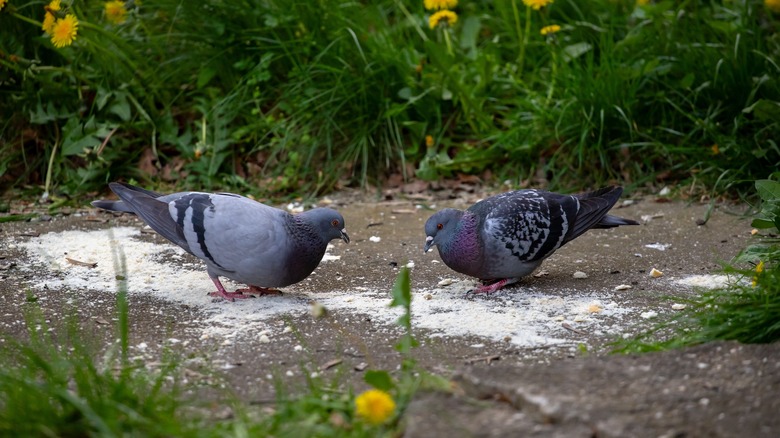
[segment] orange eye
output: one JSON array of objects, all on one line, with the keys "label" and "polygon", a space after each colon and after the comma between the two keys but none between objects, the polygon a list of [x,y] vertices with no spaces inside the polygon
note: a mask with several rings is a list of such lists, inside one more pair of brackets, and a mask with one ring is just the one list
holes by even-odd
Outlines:
[{"label": "orange eye", "polygon": [[443,229],[443,224],[439,223],[438,225],[437,223],[437,229],[439,230]]},{"label": "orange eye", "polygon": [[331,223],[332,223],[332,226],[337,227],[338,227],[340,223],[338,219],[334,219]]}]

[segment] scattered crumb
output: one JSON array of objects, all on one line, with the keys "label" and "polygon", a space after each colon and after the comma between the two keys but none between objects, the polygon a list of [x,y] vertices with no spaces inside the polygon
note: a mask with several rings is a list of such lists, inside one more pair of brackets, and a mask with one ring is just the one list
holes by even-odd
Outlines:
[{"label": "scattered crumb", "polygon": [[671,244],[653,243],[654,244],[649,244],[643,245],[646,247],[651,249],[655,249],[660,251],[664,251],[671,246],[673,246]]},{"label": "scattered crumb", "polygon": [[602,311],[603,310],[602,307],[597,304],[593,303],[589,305],[587,310],[588,310],[589,313],[598,313]]},{"label": "scattered crumb", "polygon": [[647,312],[642,312],[640,315],[641,318],[646,319],[654,318],[658,316],[658,313],[655,311],[645,311]]}]

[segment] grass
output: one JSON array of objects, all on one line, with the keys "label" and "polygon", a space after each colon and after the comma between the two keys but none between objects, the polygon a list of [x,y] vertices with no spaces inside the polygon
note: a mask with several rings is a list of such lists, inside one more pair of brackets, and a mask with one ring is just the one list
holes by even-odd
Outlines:
[{"label": "grass", "polygon": [[[619,352],[643,352],[677,348],[720,340],[731,340],[747,343],[766,343],[780,341],[780,231],[780,182],[768,180],[756,181],[757,192],[762,200],[761,210],[753,220],[753,226],[764,233],[755,233],[756,242],[741,252],[732,265],[727,265],[724,271],[731,279],[731,286],[721,289],[703,292],[698,296],[684,301],[687,307],[679,316],[661,322],[632,339],[615,344]],[[737,268],[740,264],[754,267],[751,269]],[[680,302],[680,298],[675,298],[674,302]]]},{"label": "grass", "polygon": [[[653,184],[658,180],[695,181],[717,191],[742,190],[780,164],[778,108],[780,104],[778,14],[757,0],[712,3],[659,1],[640,6],[630,0],[556,1],[536,12],[514,0],[459,2],[455,25],[430,30],[422,0],[384,0],[368,4],[331,0],[313,3],[265,2],[202,2],[194,5],[168,0],[150,3],[127,2],[128,20],[120,25],[108,22],[101,4],[76,0],[64,4],[81,22],[74,44],[57,50],[40,30],[45,4],[9,2],[0,12],[5,37],[0,40],[0,152],[0,181],[7,187],[41,186],[49,173],[53,195],[77,196],[104,188],[107,181],[126,179],[198,189],[235,189],[264,196],[319,194],[346,185],[379,183],[391,173],[433,180],[468,173],[508,179],[516,185],[542,185],[570,190],[615,181],[631,186]],[[561,31],[543,37],[538,30],[549,24],[561,25]]]},{"label": "grass", "polygon": [[[405,330],[396,347],[403,360],[400,371],[366,370],[365,379],[367,384],[379,390],[389,403],[358,412],[355,404],[365,403],[365,394],[355,394],[352,388],[317,377],[309,377],[304,394],[291,395],[283,385],[277,385],[277,401],[271,406],[259,408],[238,400],[222,388],[225,384],[216,372],[204,368],[197,371],[208,374],[208,381],[186,376],[187,365],[180,355],[165,350],[154,368],[128,357],[129,322],[126,293],[117,294],[117,341],[103,354],[86,326],[80,326],[75,316],[62,326],[49,330],[40,307],[32,300],[28,303],[26,340],[17,340],[5,335],[0,356],[0,436],[170,436],[189,437],[260,436],[292,437],[307,436],[359,437],[398,436],[402,430],[400,419],[406,406],[420,387],[448,389],[447,382],[418,368],[411,354],[417,343],[411,330],[411,288],[409,270],[403,267],[394,285],[392,306],[398,306],[405,310],[398,323]],[[230,414],[226,417],[220,408],[227,408]],[[116,261],[118,267],[122,266],[121,255]]]}]

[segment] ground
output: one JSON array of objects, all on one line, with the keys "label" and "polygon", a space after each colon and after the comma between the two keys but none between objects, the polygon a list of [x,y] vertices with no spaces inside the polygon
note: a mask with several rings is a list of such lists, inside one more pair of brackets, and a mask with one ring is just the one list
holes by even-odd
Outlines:
[{"label": "ground", "polygon": [[[107,345],[114,340],[116,277],[126,278],[129,293],[132,353],[139,359],[154,364],[164,347],[183,354],[191,368],[216,368],[239,398],[256,403],[272,402],[276,380],[284,381],[291,393],[305,389],[304,373],[361,388],[364,369],[396,369],[401,359],[393,347],[401,332],[394,323],[399,313],[388,308],[391,287],[401,265],[411,266],[414,330],[422,345],[414,353],[421,367],[453,379],[463,391],[454,395],[421,394],[407,415],[408,435],[496,436],[520,430],[541,435],[576,436],[730,436],[741,431],[751,436],[768,435],[777,426],[778,347],[718,344],[646,356],[610,356],[608,343],[648,327],[660,316],[679,311],[682,299],[724,282],[719,263],[734,257],[750,238],[750,227],[740,206],[717,204],[706,224],[700,225],[710,205],[703,203],[669,202],[655,195],[623,200],[612,213],[642,222],[639,226],[590,231],[551,256],[536,273],[514,286],[490,295],[468,294],[477,282],[447,269],[435,250],[423,255],[423,224],[433,211],[445,207],[465,208],[483,195],[466,193],[449,200],[425,195],[409,200],[373,200],[363,195],[341,194],[320,202],[338,208],[345,218],[351,244],[335,241],[317,270],[305,281],[282,290],[284,294],[230,302],[206,296],[213,288],[201,263],[149,231],[133,216],[102,213],[89,209],[34,222],[13,222],[0,225],[0,333],[9,337],[25,335],[24,309],[39,304],[56,334],[71,313],[94,330],[97,340]],[[474,416],[492,427],[481,428],[478,421],[461,424],[447,420],[455,411]],[[312,317],[312,307],[325,306],[326,317]],[[124,254],[126,267],[121,268],[118,254]]]}]

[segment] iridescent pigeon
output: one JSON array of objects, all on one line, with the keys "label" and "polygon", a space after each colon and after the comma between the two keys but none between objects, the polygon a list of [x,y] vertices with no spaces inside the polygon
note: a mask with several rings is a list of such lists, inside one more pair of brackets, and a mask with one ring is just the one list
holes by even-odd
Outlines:
[{"label": "iridescent pigeon", "polygon": [[424,248],[425,253],[436,245],[445,264],[453,270],[482,280],[483,284],[473,292],[494,292],[507,285],[517,282],[522,277],[530,274],[548,257],[565,244],[592,228],[610,228],[622,225],[639,225],[635,221],[606,214],[622,195],[622,187],[608,187],[593,192],[574,195],[564,195],[538,190],[522,190],[503,193],[480,201],[466,210],[444,209],[431,216],[425,224],[426,240]]},{"label": "iridescent pigeon", "polygon": [[[107,210],[134,213],[159,234],[205,262],[208,274],[218,290],[210,295],[231,300],[238,298],[247,298],[254,294],[279,293],[266,288],[284,287],[299,282],[312,273],[323,257],[329,242],[337,237],[349,243],[342,215],[330,208],[317,208],[294,215],[236,194],[220,193],[182,192],[164,195],[123,183],[111,183],[108,187],[122,199],[118,201],[101,200],[92,202],[93,206]],[[219,280],[220,275],[250,286],[228,293]]]}]

